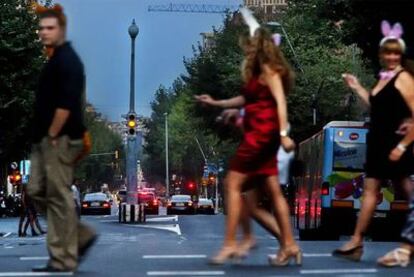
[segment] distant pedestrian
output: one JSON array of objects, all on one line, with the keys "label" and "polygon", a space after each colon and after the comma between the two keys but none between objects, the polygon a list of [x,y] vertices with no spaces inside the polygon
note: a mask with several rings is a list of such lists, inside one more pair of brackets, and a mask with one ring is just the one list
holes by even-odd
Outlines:
[{"label": "distant pedestrian", "polygon": [[90,144],[83,121],[83,99],[85,80],[83,65],[79,57],[66,39],[66,17],[60,4],[49,8],[38,6],[36,10],[39,20],[39,36],[49,55],[48,62],[44,65],[35,99],[34,134],[31,158],[31,178],[27,189],[28,193],[43,212],[47,211],[47,222],[48,226],[47,245],[49,256],[49,260],[45,266],[32,269],[37,272],[73,272],[78,268],[79,262],[96,240],[96,234],[94,230],[78,220],[74,201],[70,188],[73,178],[74,165],[84,153],[88,152]]},{"label": "distant pedestrian", "polygon": [[76,212],[79,218],[80,218],[81,212],[81,198],[79,188],[79,180],[77,179],[76,178],[71,186],[71,190],[72,192],[75,205]]}]

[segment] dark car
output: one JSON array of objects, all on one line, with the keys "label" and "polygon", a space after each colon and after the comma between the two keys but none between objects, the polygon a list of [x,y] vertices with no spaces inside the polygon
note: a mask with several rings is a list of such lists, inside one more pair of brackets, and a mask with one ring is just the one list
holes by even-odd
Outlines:
[{"label": "dark car", "polygon": [[154,193],[152,192],[148,192],[144,191],[146,192],[139,192],[138,195],[138,199],[140,204],[142,204],[142,202],[145,206],[145,210],[146,214],[158,214],[159,212],[159,202]]},{"label": "dark car", "polygon": [[82,202],[81,209],[81,214],[86,215],[98,215],[96,214],[110,215],[111,213],[111,207],[110,200],[105,193],[90,193],[86,194]]},{"label": "dark car", "polygon": [[190,214],[194,214],[196,210],[193,202],[190,195],[173,195],[170,200],[167,207],[167,214],[185,213]]},{"label": "dark car", "polygon": [[215,213],[214,209],[214,205],[212,200],[211,199],[203,198],[199,198],[197,209],[197,211],[198,213],[213,214]]}]

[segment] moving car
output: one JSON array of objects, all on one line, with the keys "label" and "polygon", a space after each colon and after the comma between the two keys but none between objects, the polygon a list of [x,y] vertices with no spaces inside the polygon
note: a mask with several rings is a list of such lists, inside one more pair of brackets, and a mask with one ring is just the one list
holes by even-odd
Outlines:
[{"label": "moving car", "polygon": [[99,192],[100,193],[90,193],[86,194],[82,202],[81,209],[81,213],[82,215],[91,214],[95,215],[100,214],[107,215],[111,215],[111,205],[107,195]]},{"label": "moving car", "polygon": [[146,214],[158,214],[159,212],[159,202],[155,195],[155,193],[147,191],[139,191],[138,194],[138,199],[139,203],[143,203],[145,206],[145,210]]},{"label": "moving car", "polygon": [[212,200],[207,198],[199,198],[197,209],[198,214],[199,213],[214,214],[214,205]]},{"label": "moving car", "polygon": [[188,214],[194,214],[196,210],[193,202],[190,195],[173,195],[170,200],[167,207],[167,214],[175,214],[179,212],[181,213],[184,212]]}]

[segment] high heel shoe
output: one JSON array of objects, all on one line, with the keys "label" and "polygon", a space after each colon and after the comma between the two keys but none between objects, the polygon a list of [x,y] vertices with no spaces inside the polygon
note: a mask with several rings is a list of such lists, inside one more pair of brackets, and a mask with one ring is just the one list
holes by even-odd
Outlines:
[{"label": "high heel shoe", "polygon": [[211,258],[210,257],[209,264],[212,265],[222,265],[226,263],[228,261],[240,261],[241,257],[240,255],[239,248],[237,247],[223,247],[219,252],[218,254]]},{"label": "high heel shoe", "polygon": [[302,253],[301,249],[298,248],[293,250],[286,249],[288,250],[280,250],[278,254],[275,256],[269,256],[268,259],[270,265],[279,267],[283,266],[287,266],[292,259],[293,259],[296,265],[301,266],[302,264]]},{"label": "high heel shoe", "polygon": [[347,250],[337,249],[332,252],[332,255],[336,257],[344,258],[353,261],[360,261],[363,254],[363,245],[359,245]]},{"label": "high heel shoe", "polygon": [[256,242],[245,242],[240,244],[238,251],[238,255],[239,257],[244,259],[245,258],[249,255],[250,251],[258,247]]}]

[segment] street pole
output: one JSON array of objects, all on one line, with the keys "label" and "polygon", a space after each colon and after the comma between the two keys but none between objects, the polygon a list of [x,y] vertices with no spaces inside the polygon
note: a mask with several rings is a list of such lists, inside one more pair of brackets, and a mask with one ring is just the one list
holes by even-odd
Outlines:
[{"label": "street pole", "polygon": [[219,171],[217,168],[217,173],[215,183],[215,210],[215,214],[218,214],[218,193],[219,177]]},{"label": "street pole", "polygon": [[166,173],[165,179],[166,187],[166,196],[168,199],[169,195],[169,155],[168,144],[169,146],[168,137],[168,113],[164,113],[165,119],[165,151]]},{"label": "street pole", "polygon": [[[138,200],[137,195],[137,154],[136,135],[135,131],[128,135],[127,144],[126,164],[127,184],[127,204],[137,204]],[[139,32],[139,30],[136,24],[134,19],[131,25],[128,30],[129,34],[131,38],[131,56],[130,79],[130,105],[129,116],[133,116],[135,121],[136,116],[135,111],[135,46],[135,40]]]}]

